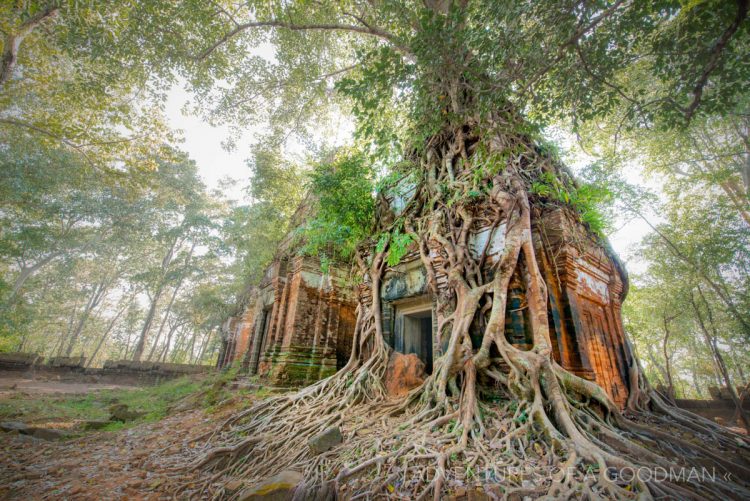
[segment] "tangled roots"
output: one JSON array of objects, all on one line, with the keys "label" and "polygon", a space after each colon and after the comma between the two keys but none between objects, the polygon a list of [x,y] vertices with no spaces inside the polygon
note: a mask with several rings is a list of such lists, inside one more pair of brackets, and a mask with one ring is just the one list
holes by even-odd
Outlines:
[{"label": "tangled roots", "polygon": [[[350,361],[336,374],[298,392],[265,400],[225,422],[196,453],[190,467],[200,473],[200,483],[181,485],[176,492],[211,497],[227,497],[224,485],[229,478],[240,478],[252,484],[288,468],[303,471],[305,482],[297,491],[309,498],[317,491],[338,492],[351,499],[390,497],[422,500],[478,485],[493,498],[683,499],[750,498],[750,450],[745,439],[710,422],[670,406],[648,387],[635,362],[630,365],[630,398],[625,416],[600,387],[569,372],[553,361],[547,314],[547,292],[532,241],[529,184],[542,172],[560,173],[550,160],[539,155],[525,136],[492,132],[510,129],[496,117],[485,137],[473,136],[471,124],[447,130],[435,137],[415,162],[422,176],[415,194],[403,212],[402,229],[412,236],[427,274],[429,288],[437,302],[437,345],[446,346],[426,381],[400,401],[389,400],[383,386],[390,354],[382,333],[380,284],[386,269],[387,239],[357,255],[363,278]],[[533,339],[533,347],[525,352],[507,341],[504,334],[508,292],[513,275],[522,275]],[[470,251],[468,238],[480,223],[504,234],[505,248],[489,267],[486,245],[479,257]],[[335,425],[342,430],[345,443],[327,452],[313,456],[307,445],[308,439]],[[478,317],[483,328],[481,346],[473,347],[469,332]],[[488,164],[487,158],[507,158],[502,166]],[[475,162],[480,143],[489,152]]]}]

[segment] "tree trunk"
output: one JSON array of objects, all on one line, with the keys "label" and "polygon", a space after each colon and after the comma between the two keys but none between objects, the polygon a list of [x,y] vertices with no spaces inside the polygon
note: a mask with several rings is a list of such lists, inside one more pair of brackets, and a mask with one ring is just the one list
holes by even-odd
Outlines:
[{"label": "tree trunk", "polygon": [[55,347],[52,352],[57,356],[62,356],[62,351],[68,338],[71,334],[77,311],[79,299],[77,296],[76,298],[73,309],[72,309],[68,323],[67,329],[65,333],[61,333],[60,338],[58,343]]},{"label": "tree trunk", "polygon": [[214,336],[216,329],[213,329],[207,333],[202,343],[196,363],[200,363],[205,355],[206,350],[209,344],[212,337]]},{"label": "tree trunk", "polygon": [[96,347],[90,357],[86,365],[87,368],[91,366],[99,351],[103,345],[107,337],[112,330],[116,322],[120,317],[125,310],[129,307],[132,301],[132,297],[126,304],[123,308],[121,308],[111,320],[108,325],[98,342]]},{"label": "tree trunk", "polygon": [[191,336],[189,353],[188,362],[189,364],[193,364],[195,347],[195,343],[198,331],[197,329],[193,329],[192,332]]},{"label": "tree trunk", "polygon": [[663,315],[663,327],[665,332],[662,343],[662,350],[665,363],[665,373],[667,380],[667,393],[666,397],[673,403],[675,402],[675,391],[672,374],[671,365],[671,357],[668,351],[668,342],[671,334],[668,325],[669,321],[674,317],[667,317],[665,312]]},{"label": "tree trunk", "polygon": [[717,333],[714,326],[712,312],[710,307],[699,286],[698,288],[699,293],[706,307],[708,319],[713,331],[713,336],[709,334],[698,306],[691,293],[691,302],[696,315],[697,320],[705,339],[712,353],[723,378],[725,386],[728,390],[737,412],[741,418],[747,431],[750,432],[750,417],[744,409],[741,400],[737,394],[736,389],[732,381],[725,362],[717,345]]},{"label": "tree trunk", "polygon": [[162,287],[160,286],[151,299],[149,309],[140,333],[137,339],[136,345],[133,351],[132,358],[133,361],[140,361],[145,347],[148,333],[152,325],[156,310],[158,301],[160,299],[162,292]]},{"label": "tree trunk", "polygon": [[185,324],[183,323],[176,322],[170,326],[166,342],[157,360],[162,362],[166,362],[166,359],[173,336],[177,329]]},{"label": "tree trunk", "polygon": [[35,273],[44,266],[49,263],[62,254],[62,252],[54,252],[44,257],[31,266],[22,266],[19,275],[16,279],[7,301],[8,305],[14,297],[15,297],[27,280]]},{"label": "tree trunk", "polygon": [[36,27],[47,19],[55,18],[59,11],[59,6],[53,4],[40,10],[36,13],[23,21],[15,33],[9,32],[5,33],[3,48],[2,59],[0,59],[0,91],[11,78],[18,59],[18,52],[23,41]]},{"label": "tree trunk", "polygon": [[748,381],[743,369],[743,364],[737,360],[737,350],[732,348],[730,355],[734,364],[734,365],[737,370],[742,386],[748,386]]},{"label": "tree trunk", "polygon": [[161,338],[162,333],[166,322],[168,318],[173,304],[178,291],[178,287],[175,287],[165,312],[160,323],[159,328],[150,349],[146,360],[151,361],[154,353]]},{"label": "tree trunk", "polygon": [[[170,360],[171,364],[176,362],[178,353],[182,350],[185,343],[186,331],[185,324],[179,330],[175,343],[175,346],[171,353]],[[166,362],[166,356],[165,359]]]},{"label": "tree trunk", "polygon": [[[700,384],[697,372],[697,366],[696,362],[695,357],[691,357],[691,363],[690,367],[693,384],[695,390],[697,395],[698,399],[702,399],[704,397],[704,393]],[[691,337],[691,347],[694,351],[694,353],[698,353],[696,344],[695,339]]]},{"label": "tree trunk", "polygon": [[94,308],[100,303],[106,293],[108,284],[104,281],[94,285],[94,289],[88,300],[83,312],[75,329],[69,338],[67,347],[65,350],[65,356],[70,357],[74,347],[82,331],[85,324]]},{"label": "tree trunk", "polygon": [[161,273],[156,291],[151,299],[151,303],[133,354],[133,361],[140,361],[147,341],[147,336],[153,322],[156,310],[157,304],[166,285],[166,274],[173,259],[176,248],[178,248],[179,234],[173,240],[167,252],[162,260],[161,267]]},{"label": "tree trunk", "polygon": [[188,266],[194,251],[196,244],[197,243],[193,242],[184,264],[184,270],[175,286],[166,310],[163,317],[158,331],[147,358],[150,362],[152,358],[159,340],[160,340],[165,324],[167,321],[174,303],[177,295],[186,276]]}]

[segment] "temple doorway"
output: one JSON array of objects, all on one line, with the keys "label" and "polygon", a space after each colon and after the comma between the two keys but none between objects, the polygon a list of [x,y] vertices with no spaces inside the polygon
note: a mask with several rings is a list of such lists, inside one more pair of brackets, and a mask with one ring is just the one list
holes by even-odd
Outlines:
[{"label": "temple doorway", "polygon": [[433,329],[432,304],[428,302],[408,307],[398,307],[396,313],[395,350],[405,354],[415,353],[425,365],[426,374],[431,374],[433,369]]}]

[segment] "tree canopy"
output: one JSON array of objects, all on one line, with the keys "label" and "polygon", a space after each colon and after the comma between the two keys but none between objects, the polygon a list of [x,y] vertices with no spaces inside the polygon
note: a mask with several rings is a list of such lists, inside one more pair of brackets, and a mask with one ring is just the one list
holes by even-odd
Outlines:
[{"label": "tree canopy", "polygon": [[[440,498],[446,487],[497,474],[497,464],[522,464],[544,480],[544,491],[529,491],[519,479],[503,493],[557,497],[746,497],[746,443],[732,432],[673,407],[679,397],[705,396],[714,383],[728,388],[739,412],[742,408],[736,386],[747,386],[750,231],[750,152],[747,84],[750,79],[750,29],[747,0],[535,0],[136,1],[16,0],[0,6],[0,348],[64,356],[88,351],[98,363],[106,357],[210,363],[216,354],[220,325],[241,311],[283,237],[294,230],[300,252],[352,265],[361,286],[349,362],[338,374],[298,394],[270,399],[231,419],[209,439],[222,444],[195,464],[218,471],[201,479],[200,495],[222,493],[213,481],[221,476],[257,477],[300,463],[313,489],[333,479],[362,496],[387,490],[402,497]],[[620,282],[628,280],[604,237],[625,218],[639,218],[652,230],[635,252],[648,268],[635,279],[624,320],[642,364],[632,355],[630,341],[622,342],[622,370],[627,372],[628,401],[617,403],[600,387],[554,360],[544,246],[535,246],[533,230],[542,210],[553,206],[571,217],[586,241],[614,263]],[[390,407],[383,388],[392,351],[384,339],[381,293],[385,275],[411,251],[418,253],[432,297],[440,357],[419,391]],[[245,201],[235,203],[208,189],[163,116],[168,90],[179,84],[191,91],[191,109],[209,124],[230,126],[227,147],[236,147],[247,129],[254,129]],[[608,477],[612,469],[683,465],[687,457],[741,474],[710,484],[661,483],[631,475]],[[300,455],[308,436],[350,419],[373,418],[374,433],[351,436],[345,454],[315,460]],[[521,287],[530,328],[530,349],[519,349],[503,336],[511,291]],[[489,273],[467,240],[482,220],[505,234],[500,257]],[[579,180],[561,160],[567,152],[548,141],[550,126],[566,130],[573,150],[590,159]],[[371,485],[357,474],[377,464],[389,479],[411,475],[410,483]],[[657,194],[625,180],[641,170],[663,187]],[[407,428],[424,443],[404,445],[400,432]]]}]

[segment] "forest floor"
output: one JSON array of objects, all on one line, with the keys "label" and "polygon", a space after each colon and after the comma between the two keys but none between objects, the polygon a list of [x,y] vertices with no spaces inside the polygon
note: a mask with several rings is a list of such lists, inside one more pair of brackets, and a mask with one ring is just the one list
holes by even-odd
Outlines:
[{"label": "forest floor", "polygon": [[[17,386],[14,393],[0,396],[0,422],[12,421],[64,432],[66,437],[59,440],[43,440],[16,432],[0,433],[0,499],[18,500],[37,499],[170,499],[169,491],[178,483],[191,483],[191,472],[169,470],[171,466],[182,463],[187,450],[203,445],[198,439],[232,413],[267,394],[264,390],[231,390],[226,381],[213,377],[201,379],[180,379],[159,386],[137,389],[102,389],[93,384],[85,394],[55,394],[23,391]],[[105,420],[112,404],[123,404],[140,416],[129,422],[116,422],[105,425],[101,430],[85,431],[86,423]]]},{"label": "forest floor", "polygon": [[[192,486],[200,484],[200,470],[191,471],[185,467],[207,447],[207,437],[230,416],[270,394],[270,390],[253,385],[234,383],[232,372],[205,377],[182,378],[156,386],[141,388],[108,388],[104,385],[87,384],[84,392],[64,392],[73,388],[58,382],[44,382],[41,387],[29,384],[10,386],[0,380],[0,412],[0,427],[10,422],[22,423],[27,426],[59,431],[66,436],[60,439],[45,440],[17,432],[0,433],[0,500],[43,500],[52,499],[81,500],[120,499],[149,500],[174,499],[175,488],[183,485],[189,493]],[[136,416],[123,422],[107,422],[113,405],[125,405]],[[469,492],[450,499],[487,499],[474,496]],[[88,423],[102,423],[99,430],[87,430]]]},{"label": "forest floor", "polygon": [[86,394],[97,391],[104,390],[127,389],[133,389],[137,388],[136,386],[115,384],[93,383],[89,382],[73,382],[49,380],[41,380],[32,378],[17,374],[0,374],[0,401],[5,399],[12,398],[20,394],[30,395],[49,394]]}]

